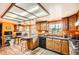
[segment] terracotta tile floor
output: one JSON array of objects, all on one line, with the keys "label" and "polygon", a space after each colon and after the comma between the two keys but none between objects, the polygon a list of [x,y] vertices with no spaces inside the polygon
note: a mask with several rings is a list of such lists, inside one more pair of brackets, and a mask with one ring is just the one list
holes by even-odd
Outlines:
[{"label": "terracotta tile floor", "polygon": [[21,52],[21,46],[17,45],[10,47],[8,47],[0,48],[0,55],[60,55],[56,53],[45,49],[39,47],[33,50],[28,50],[27,48],[27,50],[23,52],[22,50]]}]

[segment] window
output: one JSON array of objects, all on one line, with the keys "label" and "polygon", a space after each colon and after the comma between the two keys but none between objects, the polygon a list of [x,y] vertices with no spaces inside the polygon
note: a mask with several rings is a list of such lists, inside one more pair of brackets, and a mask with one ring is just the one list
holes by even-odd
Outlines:
[{"label": "window", "polygon": [[58,31],[59,33],[62,29],[62,24],[60,23],[53,23],[49,24],[49,33],[54,34],[58,34]]}]

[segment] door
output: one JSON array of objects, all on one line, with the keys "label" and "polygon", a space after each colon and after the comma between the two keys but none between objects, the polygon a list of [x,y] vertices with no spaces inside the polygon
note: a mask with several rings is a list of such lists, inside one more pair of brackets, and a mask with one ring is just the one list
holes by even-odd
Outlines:
[{"label": "door", "polygon": [[62,40],[62,53],[68,55],[69,53],[69,45],[68,41],[64,40]]},{"label": "door", "polygon": [[57,39],[59,40],[55,39],[53,40],[54,44],[54,51],[59,52],[61,52],[61,40]]},{"label": "door", "polygon": [[49,38],[47,38],[46,41],[46,48],[52,50],[53,50],[53,39]]}]

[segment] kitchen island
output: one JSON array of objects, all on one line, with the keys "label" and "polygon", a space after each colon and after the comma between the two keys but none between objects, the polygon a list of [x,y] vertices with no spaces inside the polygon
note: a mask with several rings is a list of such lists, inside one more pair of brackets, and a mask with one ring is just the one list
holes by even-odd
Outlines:
[{"label": "kitchen island", "polygon": [[[21,44],[22,41],[26,41],[26,43],[22,45],[26,45],[27,48],[32,50],[32,49],[35,49],[36,47],[38,47],[38,40],[36,36],[33,36],[33,37],[27,37],[27,36],[18,36],[20,38],[15,40],[15,43],[18,43]],[[16,38],[17,38],[17,37]]]}]

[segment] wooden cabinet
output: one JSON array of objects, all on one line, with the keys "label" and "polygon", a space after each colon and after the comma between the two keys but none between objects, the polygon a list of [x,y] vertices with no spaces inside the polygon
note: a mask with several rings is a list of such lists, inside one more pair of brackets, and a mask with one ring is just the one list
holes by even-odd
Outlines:
[{"label": "wooden cabinet", "polygon": [[47,22],[43,22],[42,24],[41,22],[41,30],[47,30]]},{"label": "wooden cabinet", "polygon": [[[77,15],[78,16],[77,19],[78,22],[79,18],[79,11]],[[77,26],[77,30],[79,31],[79,26]]]},{"label": "wooden cabinet", "polygon": [[62,24],[63,28],[63,30],[68,30],[68,25],[69,27],[68,22],[68,18],[63,18],[62,22],[63,26]]},{"label": "wooden cabinet", "polygon": [[69,54],[69,45],[68,41],[60,39],[53,39],[47,38],[46,41],[46,48],[50,50],[54,51],[67,55]]},{"label": "wooden cabinet", "polygon": [[70,16],[69,19],[69,30],[76,30],[76,28],[75,24],[76,20],[77,20],[76,15],[72,15],[74,16]]},{"label": "wooden cabinet", "polygon": [[53,48],[53,39],[47,38],[46,41],[46,48],[52,50]]},{"label": "wooden cabinet", "polygon": [[41,30],[41,23],[36,23],[36,26],[37,30]]},{"label": "wooden cabinet", "polygon": [[48,22],[46,21],[39,21],[41,22],[36,22],[36,27],[38,36],[40,33],[41,35],[43,31],[47,32],[48,28],[47,29],[48,25]]},{"label": "wooden cabinet", "polygon": [[59,52],[61,52],[61,40],[55,39],[53,39],[54,47],[54,51]]},{"label": "wooden cabinet", "polygon": [[39,42],[38,38],[33,38],[33,49],[39,46]]},{"label": "wooden cabinet", "polygon": [[62,53],[68,55],[69,53],[69,42],[65,40],[60,41],[62,42]]}]

